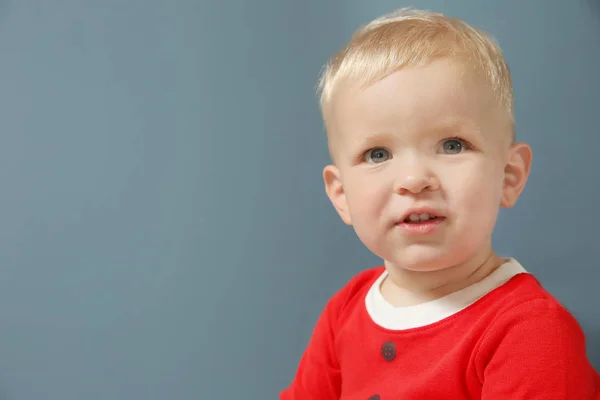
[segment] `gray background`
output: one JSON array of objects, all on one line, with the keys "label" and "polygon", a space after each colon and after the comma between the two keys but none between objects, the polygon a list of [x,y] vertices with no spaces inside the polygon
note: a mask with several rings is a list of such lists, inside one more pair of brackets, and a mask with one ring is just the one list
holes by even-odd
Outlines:
[{"label": "gray background", "polygon": [[517,207],[501,215],[495,239],[499,252],[516,257],[579,318],[589,338],[589,353],[596,367],[600,367],[600,320],[597,316],[600,247],[596,241],[599,224],[598,115],[600,108],[600,5],[597,0],[459,1],[300,1],[17,0],[0,2],[0,399],[271,399],[290,382],[318,315],[328,298],[354,274],[380,262],[360,245],[351,228],[342,225],[324,194],[320,174],[328,158],[313,86],[322,65],[359,25],[398,7],[410,5],[444,11],[490,31],[501,43],[514,73],[518,137],[531,143],[536,154],[530,183]]}]

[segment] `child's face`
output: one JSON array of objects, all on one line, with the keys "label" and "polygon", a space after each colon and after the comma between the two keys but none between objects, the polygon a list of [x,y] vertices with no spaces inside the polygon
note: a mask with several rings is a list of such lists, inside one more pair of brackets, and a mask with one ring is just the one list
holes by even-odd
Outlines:
[{"label": "child's face", "polygon": [[[324,169],[324,177],[328,194],[343,220],[354,227],[361,241],[374,253],[389,263],[411,270],[437,270],[464,262],[491,249],[491,237],[500,205],[512,207],[524,185],[528,174],[531,155],[528,145],[521,144],[511,145],[510,126],[506,115],[497,104],[490,89],[460,64],[440,59],[425,66],[403,69],[363,89],[350,85],[341,87],[333,99],[328,121],[335,164]],[[411,218],[417,222],[405,220],[410,213],[414,213]],[[427,213],[436,217],[427,221]]]}]

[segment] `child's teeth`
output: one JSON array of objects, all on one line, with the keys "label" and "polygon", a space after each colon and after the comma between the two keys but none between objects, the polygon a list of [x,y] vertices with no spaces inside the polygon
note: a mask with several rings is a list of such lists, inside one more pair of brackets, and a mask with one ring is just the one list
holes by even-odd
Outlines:
[{"label": "child's teeth", "polygon": [[408,216],[408,221],[413,223],[420,222],[424,222],[437,217],[431,215],[427,213],[423,213],[419,214],[417,213],[413,213]]},{"label": "child's teeth", "polygon": [[416,213],[413,213],[409,215],[409,221],[412,222],[418,222],[420,219],[420,215]]}]

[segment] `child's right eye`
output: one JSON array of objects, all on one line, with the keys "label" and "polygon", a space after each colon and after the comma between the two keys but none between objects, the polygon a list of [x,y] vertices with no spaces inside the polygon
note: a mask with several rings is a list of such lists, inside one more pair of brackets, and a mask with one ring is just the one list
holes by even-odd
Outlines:
[{"label": "child's right eye", "polygon": [[370,150],[365,153],[365,161],[368,163],[381,163],[386,161],[390,158],[390,154],[389,151],[383,148],[375,148]]}]

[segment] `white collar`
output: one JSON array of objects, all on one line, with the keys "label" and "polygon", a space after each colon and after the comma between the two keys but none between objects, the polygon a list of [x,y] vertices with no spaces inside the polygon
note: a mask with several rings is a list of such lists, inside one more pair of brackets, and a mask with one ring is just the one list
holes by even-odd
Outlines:
[{"label": "white collar", "polygon": [[395,307],[386,301],[380,290],[381,284],[388,274],[387,270],[374,282],[366,296],[365,302],[368,313],[374,322],[384,328],[392,330],[398,330],[422,327],[442,320],[453,315],[469,306],[486,294],[510,280],[515,275],[528,272],[515,259],[511,258],[494,271],[494,272],[484,279],[458,291],[431,301],[412,306],[402,307]]}]

